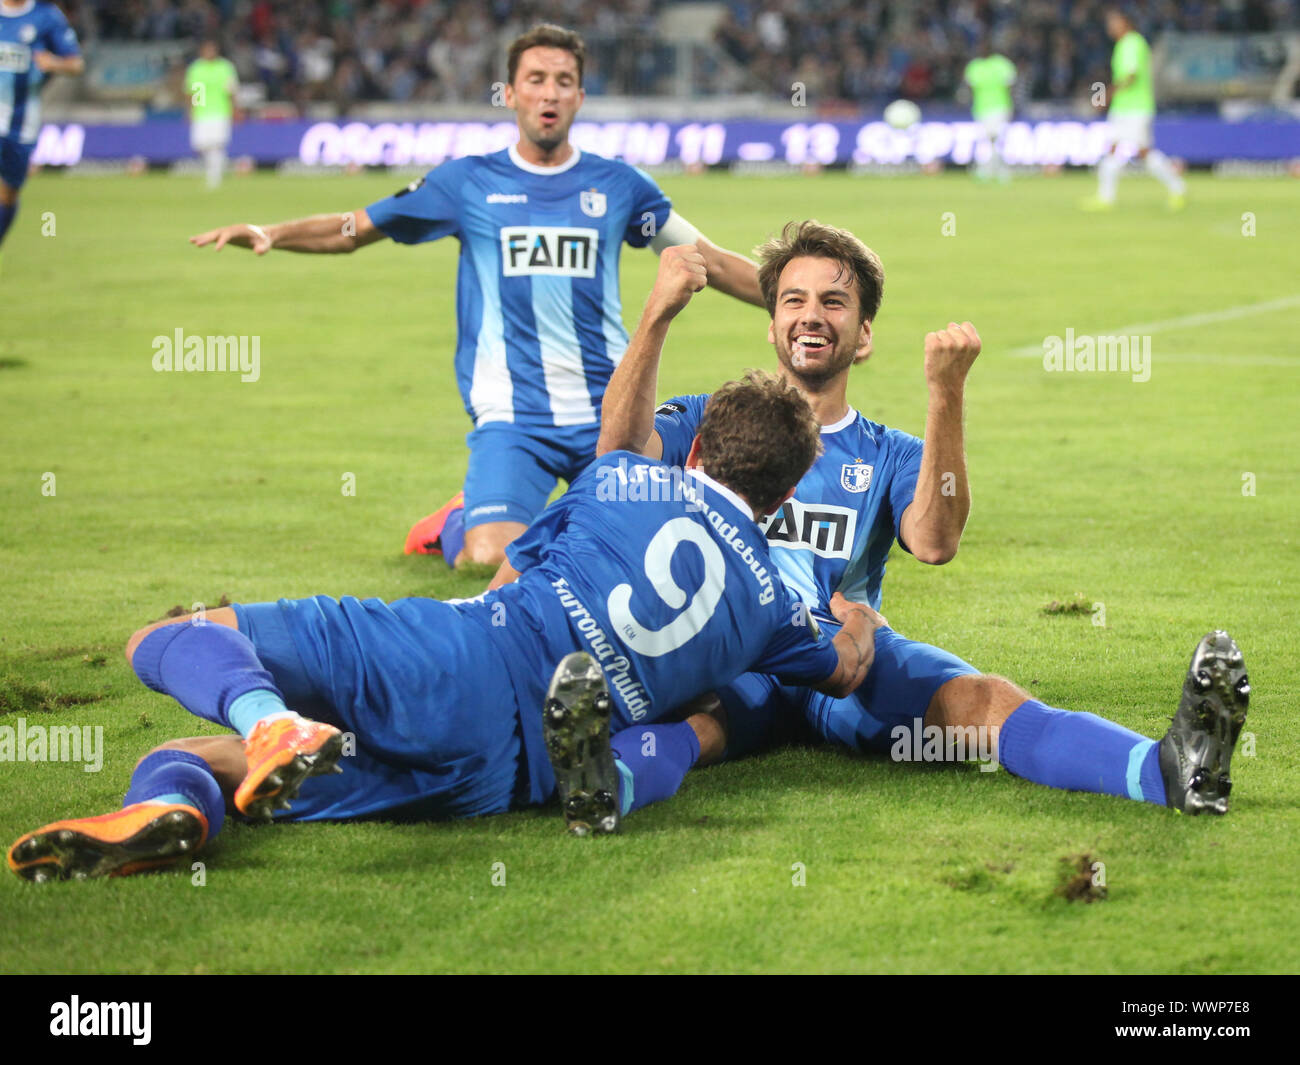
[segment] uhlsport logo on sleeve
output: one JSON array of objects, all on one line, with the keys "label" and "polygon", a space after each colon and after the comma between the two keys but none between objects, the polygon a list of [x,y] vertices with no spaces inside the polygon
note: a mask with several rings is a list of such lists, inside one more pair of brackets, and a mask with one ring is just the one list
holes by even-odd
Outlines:
[{"label": "uhlsport logo on sleeve", "polygon": [[873,465],[859,463],[842,465],[841,486],[847,491],[855,493],[862,493],[867,491],[871,482],[873,471]]},{"label": "uhlsport logo on sleeve", "polygon": [[542,226],[507,226],[500,229],[503,277],[536,275],[595,278],[599,233],[595,228]]}]

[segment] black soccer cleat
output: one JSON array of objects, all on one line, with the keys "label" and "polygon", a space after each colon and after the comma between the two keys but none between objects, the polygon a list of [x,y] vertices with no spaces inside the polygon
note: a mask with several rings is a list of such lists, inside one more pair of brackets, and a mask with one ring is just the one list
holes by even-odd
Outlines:
[{"label": "black soccer cleat", "polygon": [[1166,789],[1168,805],[1188,814],[1226,813],[1231,785],[1229,770],[1231,757],[1246,716],[1251,690],[1242,652],[1225,631],[1217,630],[1202,638],[1194,652],[1184,684],[1181,701],[1159,748],[1159,762]]},{"label": "black soccer cleat", "polygon": [[613,705],[600,667],[589,654],[579,651],[565,656],[552,676],[543,710],[544,737],[568,831],[577,836],[614,833],[619,827],[619,777],[610,743],[609,721]]}]

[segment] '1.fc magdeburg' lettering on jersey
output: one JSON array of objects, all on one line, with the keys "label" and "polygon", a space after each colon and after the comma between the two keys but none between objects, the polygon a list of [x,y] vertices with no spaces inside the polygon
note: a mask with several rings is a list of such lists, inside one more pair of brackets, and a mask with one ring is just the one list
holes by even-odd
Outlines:
[{"label": "'1.fc magdeburg' lettering on jersey", "polygon": [[503,421],[546,428],[597,424],[603,393],[628,344],[619,293],[619,259],[623,243],[645,248],[667,220],[671,204],[650,177],[629,165],[575,150],[559,167],[541,167],[527,162],[512,148],[487,155],[450,160],[429,172],[423,181],[367,208],[372,224],[394,240],[412,244],[454,235],[461,242],[456,299],[458,333],[454,366],[463,400],[476,425]]}]

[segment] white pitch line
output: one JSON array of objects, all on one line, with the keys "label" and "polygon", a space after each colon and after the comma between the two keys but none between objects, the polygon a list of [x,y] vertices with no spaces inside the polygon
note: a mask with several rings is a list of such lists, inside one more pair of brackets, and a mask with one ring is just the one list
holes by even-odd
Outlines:
[{"label": "white pitch line", "polygon": [[1163,363],[1182,363],[1216,365],[1249,366],[1275,366],[1300,368],[1300,358],[1289,358],[1280,356],[1259,354],[1241,355],[1178,352],[1162,354],[1159,359]]},{"label": "white pitch line", "polygon": [[[1300,294],[1260,303],[1235,306],[1216,311],[1204,312],[1171,319],[1126,325],[1092,335],[1111,336],[1147,335],[1165,331],[1217,323],[1300,306]],[[1013,349],[1008,353],[1014,357],[1042,357],[1044,350],[1042,342]]]}]

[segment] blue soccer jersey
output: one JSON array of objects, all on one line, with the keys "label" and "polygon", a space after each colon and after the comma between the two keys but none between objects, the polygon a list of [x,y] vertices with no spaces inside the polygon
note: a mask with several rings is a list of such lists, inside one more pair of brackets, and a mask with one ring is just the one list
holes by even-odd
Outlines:
[{"label": "blue soccer jersey", "polygon": [[34,64],[33,53],[43,51],[61,57],[80,55],[77,37],[64,15],[53,3],[30,2],[16,11],[0,7],[0,136],[25,145],[36,142],[41,125],[39,96],[47,76]]},{"label": "blue soccer jersey", "polygon": [[611,452],[598,460],[506,550],[512,564],[522,574],[515,583],[457,605],[491,632],[502,648],[518,703],[531,784],[536,798],[544,799],[554,784],[542,739],[540,710],[547,681],[561,657],[577,649],[587,650],[603,668],[614,703],[612,730],[656,720],[704,692],[754,668],[794,684],[818,685],[837,669],[839,655],[777,572],[760,529],[742,499],[698,470],[674,479],[665,465],[627,452]]},{"label": "blue soccer jersey", "polygon": [[[913,435],[872,422],[851,408],[843,420],[820,430],[824,451],[798,485],[794,496],[762,523],[769,549],[782,577],[818,617],[829,621],[828,602],[835,591],[879,610],[886,559],[895,538],[905,548],[900,529],[902,514],[913,497],[921,461],[922,441]],[[656,411],[655,428],[663,443],[663,462],[676,466],[684,462],[704,411],[708,395],[686,395],[665,402]]]},{"label": "blue soccer jersey", "polygon": [[596,424],[604,390],[629,341],[621,316],[618,263],[623,242],[644,248],[667,220],[671,203],[648,175],[624,163],[573,150],[571,158],[557,168],[528,164],[513,148],[446,162],[406,189],[366,208],[371,221],[386,235],[401,243],[414,244],[455,235],[461,242],[457,288],[458,337],[454,364],[465,407],[476,424],[507,422],[544,427]]},{"label": "blue soccer jersey", "polygon": [[751,668],[790,684],[816,685],[836,672],[840,656],[798,597],[779,578],[760,530],[742,498],[696,470],[675,479],[666,465],[626,452],[614,452],[591,464],[557,502],[507,549],[520,579],[470,600],[315,598],[235,606],[238,623],[291,707],[355,734],[358,747],[344,774],[307,781],[290,817],[316,819],[368,815],[401,808],[406,816],[471,817],[550,799],[555,782],[543,740],[542,711],[549,680],[563,656],[584,649],[602,666],[613,701],[612,730],[660,720],[681,705]]}]

